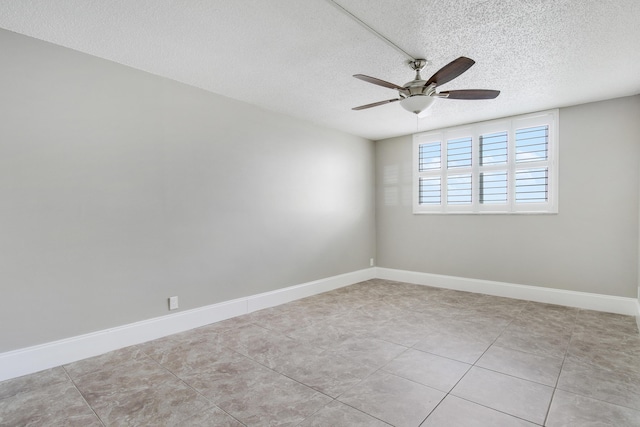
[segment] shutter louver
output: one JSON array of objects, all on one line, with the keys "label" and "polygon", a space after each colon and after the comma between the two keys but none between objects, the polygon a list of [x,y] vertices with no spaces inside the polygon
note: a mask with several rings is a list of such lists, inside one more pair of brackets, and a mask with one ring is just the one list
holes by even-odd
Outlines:
[{"label": "shutter louver", "polygon": [[516,198],[516,203],[545,203],[548,199],[548,168],[537,168],[535,169],[516,170],[515,182]]},{"label": "shutter louver", "polygon": [[465,174],[463,175],[453,175],[448,177],[447,182],[447,203],[452,205],[471,204],[472,200],[472,174]]},{"label": "shutter louver", "polygon": [[548,156],[548,126],[539,126],[525,129],[520,129],[516,131],[516,163],[529,162],[536,161],[547,160]]},{"label": "shutter louver", "polygon": [[472,163],[472,140],[469,136],[464,138],[461,138],[447,141],[447,167],[448,169],[464,167],[470,167]]},{"label": "shutter louver", "polygon": [[507,171],[501,171],[499,172],[484,172],[480,173],[480,204],[503,204],[507,202],[508,198],[508,188]]},{"label": "shutter louver", "polygon": [[415,134],[413,138],[413,213],[436,214],[554,214],[558,212],[558,129],[559,113],[557,109]]},{"label": "shutter louver", "polygon": [[422,205],[441,205],[441,177],[434,177],[432,178],[420,178],[419,185],[419,203]]},{"label": "shutter louver", "polygon": [[485,135],[480,135],[480,165],[483,166],[491,165],[506,164],[508,159],[507,155],[508,141],[507,131]]},{"label": "shutter louver", "polygon": [[422,172],[432,170],[440,169],[441,165],[441,145],[439,141],[434,143],[422,144],[419,147],[419,171]]},{"label": "shutter louver", "polygon": [[[543,167],[535,168],[534,167],[527,169],[517,168],[515,174],[515,203],[546,203],[548,200],[548,187],[549,175],[547,167]],[[516,131],[516,164],[545,161],[548,159],[548,139],[549,133],[547,125],[521,129]]]}]

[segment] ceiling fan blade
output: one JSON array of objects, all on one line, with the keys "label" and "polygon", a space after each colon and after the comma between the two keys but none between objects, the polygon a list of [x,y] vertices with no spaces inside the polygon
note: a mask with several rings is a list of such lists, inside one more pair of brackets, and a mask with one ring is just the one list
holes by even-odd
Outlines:
[{"label": "ceiling fan blade", "polygon": [[446,98],[449,99],[476,100],[489,99],[493,99],[497,97],[500,93],[500,91],[496,90],[470,89],[465,90],[442,91],[437,95],[447,95]]},{"label": "ceiling fan blade", "polygon": [[432,76],[427,82],[425,86],[435,83],[438,86],[446,83],[456,78],[462,74],[475,64],[475,61],[466,57],[459,57],[443,67]]},{"label": "ceiling fan blade", "polygon": [[357,74],[352,76],[366,82],[381,86],[392,89],[401,90],[403,92],[404,88],[393,83],[388,82],[383,80],[368,76],[361,74]]},{"label": "ceiling fan blade", "polygon": [[352,110],[361,110],[378,106],[383,105],[389,103],[395,102],[401,100],[398,98],[394,99],[393,99],[382,101],[377,102],[356,107],[352,108]]}]

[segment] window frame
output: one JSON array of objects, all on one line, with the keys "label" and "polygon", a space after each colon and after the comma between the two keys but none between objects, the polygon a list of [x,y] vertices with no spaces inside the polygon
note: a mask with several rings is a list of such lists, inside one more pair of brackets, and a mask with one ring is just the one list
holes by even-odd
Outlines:
[{"label": "window frame", "polygon": [[[530,114],[418,133],[413,135],[413,214],[558,214],[558,120],[559,114],[558,109],[554,109]],[[516,132],[520,129],[531,128],[548,125],[547,156],[546,160],[516,162]],[[547,201],[542,203],[516,202],[516,172],[538,168],[547,168]],[[507,203],[480,203],[480,173],[507,172]],[[492,134],[507,131],[507,163],[480,165],[480,136]],[[471,136],[472,142],[472,161],[470,167],[457,167],[449,169],[447,163],[447,141]],[[447,185],[449,176],[463,175],[471,173],[471,203],[464,205],[447,203]],[[419,146],[430,143],[440,143],[440,168],[423,171],[419,170]],[[428,205],[419,203],[420,179],[440,177],[440,204]]]}]

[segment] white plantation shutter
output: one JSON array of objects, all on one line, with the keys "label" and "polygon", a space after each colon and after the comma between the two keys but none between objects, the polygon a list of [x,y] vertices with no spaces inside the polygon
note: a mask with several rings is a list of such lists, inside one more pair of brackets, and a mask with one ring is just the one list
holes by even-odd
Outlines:
[{"label": "white plantation shutter", "polygon": [[434,142],[420,145],[419,148],[419,168],[420,172],[432,170],[439,170],[441,166],[441,148],[439,140],[438,142]]},{"label": "white plantation shutter", "polygon": [[480,172],[479,177],[479,188],[480,186],[479,201],[480,204],[506,204],[508,200],[508,172],[506,171],[488,172]]},{"label": "white plantation shutter", "polygon": [[[549,194],[548,188],[549,178],[548,158],[549,156],[549,125],[544,125],[529,128],[519,129],[515,131],[516,139],[515,145],[516,149],[515,196],[515,203],[547,203]],[[532,163],[540,164],[541,167],[534,168],[530,167]]]},{"label": "white plantation shutter", "polygon": [[509,187],[508,183],[509,179],[508,167],[509,159],[509,133],[505,129],[497,132],[493,132],[481,133],[479,136],[478,165],[479,173],[479,188],[478,203],[481,205],[507,205],[509,198]]},{"label": "white plantation shutter", "polygon": [[471,205],[472,201],[472,176],[471,172],[472,160],[472,137],[466,136],[461,138],[447,139],[447,152],[446,156],[447,162],[447,187],[446,192],[448,205]]},{"label": "white plantation shutter", "polygon": [[414,213],[557,213],[557,110],[539,113],[414,135]]},{"label": "white plantation shutter", "polygon": [[419,196],[421,205],[435,205],[439,206],[441,203],[441,181],[440,177],[428,177],[426,178],[420,178]]}]

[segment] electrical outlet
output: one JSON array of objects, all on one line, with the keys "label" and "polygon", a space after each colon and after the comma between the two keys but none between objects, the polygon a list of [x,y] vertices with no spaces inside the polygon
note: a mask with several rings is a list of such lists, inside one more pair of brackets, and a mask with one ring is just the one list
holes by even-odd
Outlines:
[{"label": "electrical outlet", "polygon": [[374,265],[374,258],[370,258],[370,266],[373,267]]},{"label": "electrical outlet", "polygon": [[178,304],[178,296],[171,296],[173,297],[169,297],[169,310],[173,310],[178,309],[179,305]]}]

